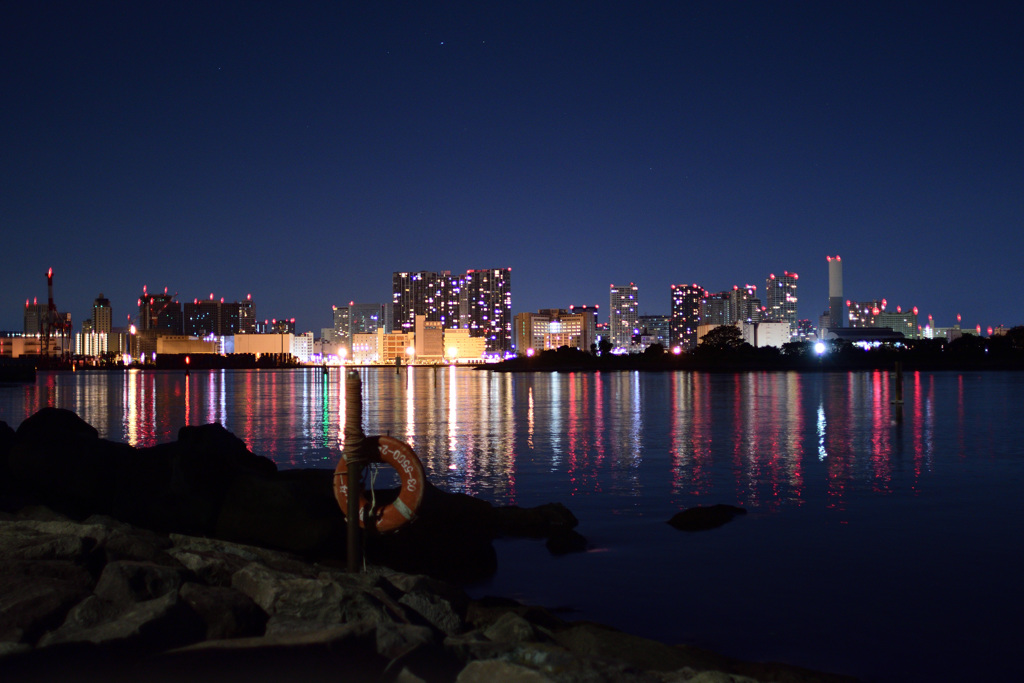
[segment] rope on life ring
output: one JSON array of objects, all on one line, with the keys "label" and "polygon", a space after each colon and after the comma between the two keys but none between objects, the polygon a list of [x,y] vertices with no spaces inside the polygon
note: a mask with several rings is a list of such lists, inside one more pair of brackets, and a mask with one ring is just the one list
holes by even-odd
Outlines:
[{"label": "rope on life ring", "polygon": [[[365,492],[361,493],[359,509],[359,523],[364,529],[369,518],[376,530],[383,533],[396,530],[414,519],[423,497],[425,485],[425,475],[421,462],[409,445],[390,436],[383,435],[376,437],[370,437],[365,451],[369,456],[368,463],[385,463],[397,470],[400,480],[400,487],[398,497],[389,504],[375,508]],[[347,462],[343,457],[337,465],[334,478],[334,494],[341,510],[347,514],[348,505]]]}]

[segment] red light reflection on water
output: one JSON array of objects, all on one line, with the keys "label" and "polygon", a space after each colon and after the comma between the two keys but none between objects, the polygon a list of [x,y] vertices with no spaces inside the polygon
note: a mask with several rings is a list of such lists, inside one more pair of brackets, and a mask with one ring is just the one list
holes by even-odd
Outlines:
[{"label": "red light reflection on water", "polygon": [[890,439],[891,433],[892,409],[889,393],[889,374],[877,370],[871,373],[870,411],[871,421],[870,439],[871,445],[870,456],[873,487],[876,492],[887,492],[891,486],[892,468],[892,455]]}]

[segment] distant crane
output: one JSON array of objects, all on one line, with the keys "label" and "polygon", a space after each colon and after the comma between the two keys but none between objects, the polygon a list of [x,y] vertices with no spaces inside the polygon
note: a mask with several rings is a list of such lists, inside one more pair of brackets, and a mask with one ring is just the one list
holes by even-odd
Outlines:
[{"label": "distant crane", "polygon": [[63,359],[67,359],[70,351],[67,341],[70,335],[70,325],[68,320],[59,314],[55,305],[53,293],[53,270],[51,266],[47,271],[48,295],[48,305],[46,314],[44,318],[42,328],[43,336],[42,343],[41,356],[49,356],[51,339],[60,339],[60,351],[58,355]]}]

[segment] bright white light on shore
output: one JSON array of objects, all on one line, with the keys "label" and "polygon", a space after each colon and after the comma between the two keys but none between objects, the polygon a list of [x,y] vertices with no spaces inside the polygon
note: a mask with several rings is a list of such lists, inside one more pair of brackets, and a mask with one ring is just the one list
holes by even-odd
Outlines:
[{"label": "bright white light on shore", "polygon": [[673,347],[672,352],[675,355],[681,355],[682,351],[681,347],[680,346],[677,346]]},{"label": "bright white light on shore", "polygon": [[824,354],[826,350],[826,346],[824,342],[818,340],[814,346],[815,353],[820,356],[820,355]]},{"label": "bright white light on shore", "polygon": [[527,357],[531,357],[535,354],[535,350],[532,348],[527,348],[526,353]]}]

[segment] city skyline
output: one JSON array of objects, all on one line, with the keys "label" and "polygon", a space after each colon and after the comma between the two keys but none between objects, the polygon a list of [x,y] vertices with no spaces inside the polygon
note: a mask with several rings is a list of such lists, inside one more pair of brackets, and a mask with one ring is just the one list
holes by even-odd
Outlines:
[{"label": "city skyline", "polygon": [[[285,311],[283,315],[266,315],[260,312],[250,293],[231,302],[225,297],[216,297],[212,291],[205,298],[195,297],[191,300],[169,293],[171,286],[164,286],[158,291],[148,294],[162,300],[178,302],[177,315],[181,318],[184,308],[191,306],[200,307],[205,304],[243,304],[248,307],[248,315],[253,324],[278,320],[291,320],[296,328],[313,332],[319,336],[321,330],[333,327],[336,321],[334,317],[339,306],[336,302],[328,305],[321,321],[328,324],[307,325],[293,316],[289,317]],[[800,274],[782,269],[778,277],[773,270],[766,277],[766,285],[763,290],[757,285],[746,284],[720,288],[703,287],[700,283],[686,284],[681,283],[669,285],[664,308],[658,308],[647,304],[649,299],[662,297],[636,294],[645,290],[633,282],[628,283],[636,298],[635,316],[663,315],[671,318],[678,307],[677,288],[691,288],[695,286],[704,291],[704,296],[716,297],[733,289],[752,289],[762,291],[764,297],[768,297],[767,284],[782,279],[795,289]],[[90,299],[88,311],[94,313],[96,300],[102,296],[106,302],[107,310],[105,314],[113,327],[124,327],[130,323],[146,330],[142,302],[149,285],[144,285],[142,289],[143,294],[136,297],[136,306],[126,306],[127,313],[121,313],[116,304],[111,304],[110,299],[101,292],[95,297],[85,297]],[[919,328],[928,326],[945,327],[961,326],[967,331],[980,326],[982,335],[988,334],[988,328],[1009,327],[1023,323],[985,325],[981,323],[971,324],[968,315],[957,313],[952,321],[930,320],[928,311],[920,311]],[[832,300],[842,300],[841,326],[849,326],[851,318],[844,305],[850,296],[826,297],[826,304],[821,311],[807,311],[798,306],[795,319],[811,321],[812,326],[817,327],[819,318],[829,317]],[[381,305],[393,302],[399,276],[451,274],[448,270],[435,272],[392,272],[392,291],[389,296],[378,301],[350,301],[342,306],[357,304]],[[789,315],[779,316],[777,310],[773,316],[772,310],[781,304],[773,306],[770,298],[757,298],[764,309],[763,317],[767,320],[784,319],[789,320]],[[862,296],[858,300],[873,300],[891,303],[889,308],[894,311],[899,307],[917,311],[918,307],[895,299],[890,302],[887,297],[879,296],[870,297]],[[82,331],[82,324],[90,318],[76,316],[75,312],[57,303],[58,312],[71,315],[73,331]],[[34,297],[26,300],[30,306],[23,305],[20,311],[23,317],[27,309],[43,311],[47,304],[47,297]],[[825,262],[831,277],[838,272],[838,281],[841,291],[843,279],[842,270],[835,271],[841,256],[825,256]],[[596,304],[598,311],[604,310],[604,317],[599,317],[600,322],[611,323],[613,306],[609,304],[606,309],[601,309],[601,304]],[[542,306],[528,311],[514,306],[514,297],[510,318],[522,312],[533,312],[553,307],[550,305]],[[6,328],[0,328],[0,332],[18,332],[22,330],[23,319],[17,325]],[[798,299],[804,300],[807,295],[800,285]],[[554,307],[570,307],[569,303],[559,302]],[[558,296],[550,295],[545,302]],[[609,296],[606,289],[602,296]],[[472,269],[465,274],[474,273]],[[511,268],[500,268],[505,271]],[[613,293],[616,286],[612,285]]]},{"label": "city skyline", "polygon": [[8,105],[0,111],[2,244],[9,261],[0,272],[0,329],[19,330],[25,298],[45,301],[44,271],[54,268],[56,305],[79,325],[101,291],[111,301],[117,326],[142,286],[181,292],[182,299],[253,296],[259,319],[287,316],[314,332],[331,324],[331,304],[388,300],[388,273],[501,263],[516,272],[513,312],[605,301],[608,282],[635,282],[641,293],[640,315],[670,312],[670,285],[696,283],[710,291],[754,284],[783,268],[800,273],[799,317],[814,320],[829,306],[824,254],[842,254],[845,297],[915,306],[938,325],[1011,326],[1024,322],[1024,303],[984,293],[1016,290],[1024,244],[1024,128],[1024,8],[1019,3],[831,4],[736,3],[479,5],[310,2],[300,6],[185,3],[169,5],[83,6],[41,2],[0,6],[0,80]]}]

